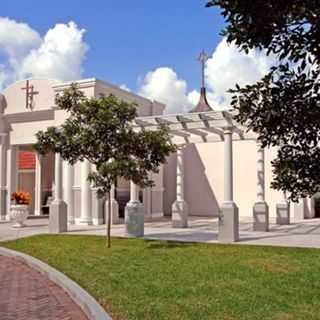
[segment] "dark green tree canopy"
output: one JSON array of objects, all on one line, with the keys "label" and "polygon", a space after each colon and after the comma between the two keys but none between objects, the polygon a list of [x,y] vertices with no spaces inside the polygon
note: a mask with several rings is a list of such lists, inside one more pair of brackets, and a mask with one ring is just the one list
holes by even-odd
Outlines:
[{"label": "dark green tree canopy", "polygon": [[116,181],[118,176],[134,182],[141,187],[151,186],[153,182],[149,179],[149,172],[158,172],[160,165],[165,162],[168,155],[175,151],[175,146],[170,142],[168,130],[164,127],[154,131],[134,130],[133,121],[137,116],[137,109],[135,104],[123,101],[112,95],[99,98],[87,98],[74,84],[62,94],[56,97],[56,105],[70,114],[67,120],[59,127],[48,128],[45,132],[37,132],[37,143],[34,149],[43,154],[51,151],[60,153],[62,158],[72,164],[86,159],[97,168],[90,174],[89,178],[102,197]]},{"label": "dark green tree canopy", "polygon": [[253,1],[239,0],[212,0],[207,3],[207,7],[218,6],[222,9],[222,13],[227,24],[226,29],[221,33],[227,37],[228,42],[234,41],[239,48],[246,50],[250,48],[254,48],[267,49],[268,51],[278,55],[280,59],[286,58],[297,62],[301,59],[311,54],[319,61],[320,35],[319,21],[320,9],[318,0],[257,0]]},{"label": "dark green tree canopy", "polygon": [[275,57],[276,62],[267,75],[257,83],[242,88],[238,86],[230,91],[234,93],[232,104],[239,112],[235,119],[256,133],[263,146],[276,146],[278,150],[278,156],[273,162],[274,181],[271,186],[279,190],[288,191],[291,199],[296,200],[300,197],[311,196],[320,190],[320,147],[320,85],[319,81],[320,43],[320,2],[315,0],[258,0],[254,1],[238,0],[212,0],[207,3],[207,7],[220,6],[227,25],[222,34],[226,37],[228,42],[233,42],[242,50],[247,52],[251,49],[264,50],[269,55]]}]

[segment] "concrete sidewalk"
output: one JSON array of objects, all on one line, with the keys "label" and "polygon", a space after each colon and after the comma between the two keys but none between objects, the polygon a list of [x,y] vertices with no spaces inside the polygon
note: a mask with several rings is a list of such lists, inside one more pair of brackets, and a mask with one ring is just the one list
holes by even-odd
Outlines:
[{"label": "concrete sidewalk", "polygon": [[[240,240],[237,244],[262,245],[320,248],[320,219],[305,220],[301,222],[282,226],[271,224],[270,232],[252,232],[252,223],[247,219],[242,219],[240,225]],[[162,219],[152,222],[145,222],[145,239],[151,239],[183,241],[210,243],[218,243],[217,239],[218,233],[218,220],[215,218],[206,218],[190,217],[190,228],[186,229],[172,229],[170,219]],[[0,223],[0,241],[9,240],[39,234],[43,234],[48,233],[48,220],[42,219],[27,220],[27,227],[19,230],[11,228],[11,223]],[[102,236],[106,234],[106,229],[104,225],[101,226],[69,226],[68,234],[87,235],[100,235]],[[125,237],[125,230],[124,225],[116,225],[112,227],[112,236]]]}]

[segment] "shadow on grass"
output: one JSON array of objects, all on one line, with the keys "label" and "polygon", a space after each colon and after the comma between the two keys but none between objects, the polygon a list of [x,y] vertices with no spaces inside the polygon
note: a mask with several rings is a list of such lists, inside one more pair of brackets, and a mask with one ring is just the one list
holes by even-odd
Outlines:
[{"label": "shadow on grass", "polygon": [[174,241],[163,241],[159,242],[155,240],[146,240],[147,244],[148,244],[147,248],[150,249],[167,249],[184,248],[194,246],[199,244],[197,243],[187,242],[189,243]]}]

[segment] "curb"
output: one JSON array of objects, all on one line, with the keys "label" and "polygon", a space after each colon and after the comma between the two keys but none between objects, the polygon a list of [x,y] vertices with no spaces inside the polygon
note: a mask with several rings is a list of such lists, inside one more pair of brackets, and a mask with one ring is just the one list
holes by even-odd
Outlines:
[{"label": "curb", "polygon": [[25,254],[12,250],[6,248],[0,247],[0,255],[11,257],[23,262],[32,268],[38,271],[42,274],[46,276],[53,282],[64,290],[71,298],[82,310],[85,313],[89,320],[113,320],[98,303],[93,297],[72,280],[62,273],[43,262],[35,258]]}]

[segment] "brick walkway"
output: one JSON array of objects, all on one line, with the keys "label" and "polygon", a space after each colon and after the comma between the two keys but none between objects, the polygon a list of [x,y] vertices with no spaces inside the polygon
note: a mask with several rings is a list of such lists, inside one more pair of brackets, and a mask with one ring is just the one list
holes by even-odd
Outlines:
[{"label": "brick walkway", "polygon": [[0,319],[5,320],[87,320],[87,318],[81,310],[61,288],[57,286],[44,276],[21,262],[11,258],[0,256]]}]

